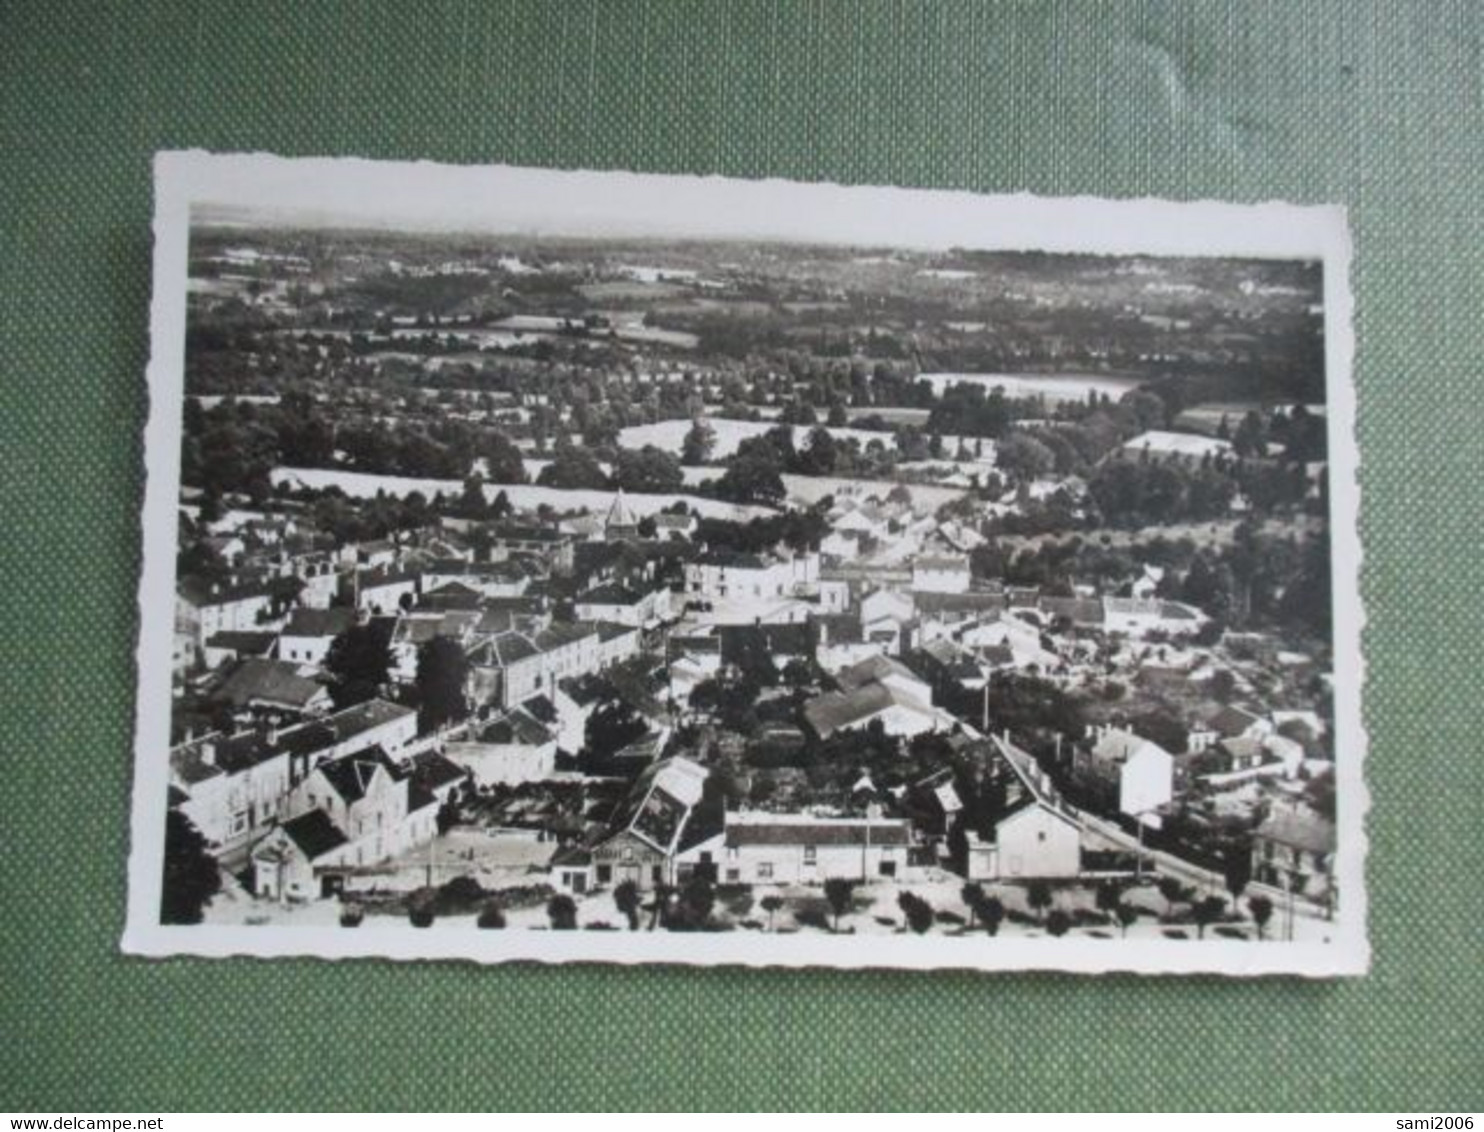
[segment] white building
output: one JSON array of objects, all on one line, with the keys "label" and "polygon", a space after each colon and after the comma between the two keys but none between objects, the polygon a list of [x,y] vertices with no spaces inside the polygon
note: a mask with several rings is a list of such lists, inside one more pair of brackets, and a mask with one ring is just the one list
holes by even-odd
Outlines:
[{"label": "white building", "polygon": [[514,706],[538,695],[552,696],[559,681],[565,678],[593,673],[601,668],[601,639],[596,627],[590,624],[555,623],[531,634],[514,630],[500,633],[475,648],[471,656],[472,665],[491,674],[495,701],[502,707]]},{"label": "white building", "polygon": [[727,813],[725,830],[718,838],[695,847],[681,857],[681,869],[688,863],[701,863],[706,853],[716,856],[717,878],[724,883],[796,885],[821,884],[832,878],[866,881],[905,878],[912,835],[907,820],[874,818],[822,818],[809,815],[744,811]]},{"label": "white building", "polygon": [[303,665],[323,666],[334,638],[356,624],[357,612],[348,608],[301,608],[293,609],[280,635],[277,654],[280,659]]},{"label": "white building", "polygon": [[555,772],[558,745],[556,733],[523,707],[508,710],[476,731],[469,741],[448,743],[445,752],[450,760],[467,769],[476,785],[484,786],[499,784],[512,785],[551,778]]},{"label": "white building", "polygon": [[913,591],[944,593],[966,593],[970,590],[971,579],[969,559],[966,555],[924,555],[916,556],[912,565],[912,587]]},{"label": "white building", "polygon": [[774,558],[742,553],[713,553],[685,567],[685,586],[687,595],[711,601],[726,600],[749,601],[786,598],[813,591],[819,580],[819,555],[814,551],[788,558]]},{"label": "white building", "polygon": [[179,806],[210,844],[212,852],[226,863],[236,862],[282,816],[289,791],[322,761],[378,745],[396,759],[410,753],[417,736],[417,712],[377,699],[345,709],[322,719],[284,729],[261,728],[229,736],[213,734],[179,745],[170,752],[170,784],[185,797]]}]

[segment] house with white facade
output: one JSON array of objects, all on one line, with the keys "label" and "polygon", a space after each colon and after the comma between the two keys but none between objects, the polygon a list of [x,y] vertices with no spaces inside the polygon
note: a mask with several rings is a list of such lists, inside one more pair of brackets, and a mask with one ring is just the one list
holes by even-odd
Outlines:
[{"label": "house with white facade", "polygon": [[995,822],[993,839],[972,845],[968,860],[970,879],[1059,879],[1081,875],[1081,823],[1075,810],[1065,804],[1049,779],[1030,754],[1015,746],[1007,736],[990,736],[996,769],[1005,779],[1007,805]]},{"label": "house with white facade", "polygon": [[280,634],[277,654],[280,659],[298,664],[322,667],[334,639],[357,623],[358,611],[346,607],[324,608],[300,607],[291,611],[289,617]]},{"label": "house with white facade", "polygon": [[467,768],[476,786],[511,785],[548,779],[555,773],[558,744],[557,732],[523,706],[505,710],[490,721],[474,729],[467,740],[447,743],[444,754],[452,761]]},{"label": "house with white facade", "polygon": [[638,628],[649,628],[671,617],[670,589],[660,586],[644,586],[614,582],[592,588],[579,595],[575,601],[575,612],[578,619],[584,621],[606,621]]},{"label": "house with white facade", "polygon": [[501,707],[515,706],[537,695],[552,696],[559,682],[565,678],[589,674],[600,670],[601,643],[599,633],[593,625],[556,622],[533,632],[514,630],[502,632],[475,646],[470,655],[471,666],[492,676],[488,685],[494,700]]},{"label": "house with white facade", "polygon": [[382,700],[371,700],[314,721],[287,728],[261,727],[231,735],[214,733],[182,743],[170,751],[170,783],[183,796],[179,807],[203,835],[215,857],[233,867],[283,814],[288,794],[319,762],[378,745],[396,759],[413,752],[417,735],[417,712]]},{"label": "house with white facade", "polygon": [[877,816],[834,818],[752,811],[728,811],[723,833],[688,850],[680,857],[680,871],[697,864],[714,864],[719,882],[761,885],[820,885],[832,878],[866,881],[905,879],[912,840],[908,821]]},{"label": "house with white facade", "polygon": [[[373,747],[318,764],[292,792],[285,803],[286,824],[311,813],[320,813],[342,840],[310,858],[293,834],[275,830],[252,852],[255,894],[280,900],[314,898],[334,891],[328,870],[342,872],[377,865],[433,839],[437,833],[438,798],[424,790],[379,747]],[[334,840],[319,818],[310,818],[327,842]],[[311,878],[306,886],[306,872],[321,882],[317,892]]]},{"label": "house with white facade", "polygon": [[688,596],[709,601],[733,600],[751,602],[790,597],[810,591],[819,582],[819,556],[816,551],[785,557],[778,557],[736,552],[712,552],[685,566],[685,591]]},{"label": "house with white facade", "polygon": [[967,593],[971,587],[971,575],[968,555],[934,554],[919,554],[912,561],[912,587],[913,591],[944,593]]},{"label": "house with white facade", "polygon": [[1105,725],[1090,728],[1087,742],[1073,753],[1073,773],[1083,787],[1109,801],[1116,799],[1119,812],[1134,817],[1152,813],[1173,800],[1177,784],[1178,759],[1160,745],[1126,728]]}]

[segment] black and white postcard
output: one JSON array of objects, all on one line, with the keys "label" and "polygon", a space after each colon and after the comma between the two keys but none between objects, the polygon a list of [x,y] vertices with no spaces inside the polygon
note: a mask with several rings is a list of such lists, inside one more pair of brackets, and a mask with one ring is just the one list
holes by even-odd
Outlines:
[{"label": "black and white postcard", "polygon": [[135,787],[126,951],[139,954],[1334,975],[1366,971],[1357,465],[1347,223],[1340,207],[1066,199],[626,174],[169,152],[158,157]]}]

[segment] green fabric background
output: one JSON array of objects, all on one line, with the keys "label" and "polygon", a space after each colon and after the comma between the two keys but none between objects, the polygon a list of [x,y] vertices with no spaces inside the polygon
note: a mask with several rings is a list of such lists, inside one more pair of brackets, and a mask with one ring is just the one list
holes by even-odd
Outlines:
[{"label": "green fabric background", "polygon": [[[1484,980],[1480,980],[1482,562],[1476,552],[1481,459],[1481,7],[1474,3],[649,3],[67,3],[0,0],[0,557],[5,631],[0,634],[0,1107],[43,1110],[328,1107],[1095,1107],[1479,1109],[1484,1091]],[[149,283],[152,150],[189,147],[797,178],[1041,193],[1346,203],[1353,211],[1366,569],[1373,974],[1343,983],[653,969],[122,959],[118,953],[125,889]]]}]

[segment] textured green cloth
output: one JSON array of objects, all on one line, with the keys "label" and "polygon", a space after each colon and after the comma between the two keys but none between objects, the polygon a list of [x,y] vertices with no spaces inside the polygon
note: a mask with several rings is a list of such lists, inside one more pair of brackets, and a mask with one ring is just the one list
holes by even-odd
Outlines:
[{"label": "textured green cloth", "polygon": [[[1484,981],[1481,977],[1481,557],[1476,554],[1481,446],[1481,7],[1476,3],[672,3],[70,3],[0,0],[0,514],[5,633],[0,634],[0,1110],[360,1107],[1365,1107],[1449,1111],[1484,1098]],[[1346,203],[1354,226],[1368,627],[1373,974],[1342,983],[514,967],[299,961],[145,961],[120,958],[127,844],[150,252],[150,153],[184,146],[941,186],[993,191]]]}]

